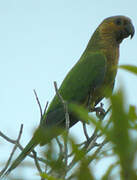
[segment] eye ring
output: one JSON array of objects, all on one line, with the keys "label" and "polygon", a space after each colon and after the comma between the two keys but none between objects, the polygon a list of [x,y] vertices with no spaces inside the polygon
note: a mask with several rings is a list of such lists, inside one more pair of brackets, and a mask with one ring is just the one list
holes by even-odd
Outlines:
[{"label": "eye ring", "polygon": [[115,22],[116,24],[117,25],[121,25],[122,23],[121,19],[119,17],[118,20],[117,18]]}]

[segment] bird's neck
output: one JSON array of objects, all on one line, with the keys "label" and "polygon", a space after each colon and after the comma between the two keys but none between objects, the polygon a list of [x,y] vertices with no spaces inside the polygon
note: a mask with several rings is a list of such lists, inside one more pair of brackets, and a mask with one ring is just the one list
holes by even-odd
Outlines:
[{"label": "bird's neck", "polygon": [[110,34],[101,34],[97,31],[95,31],[94,34],[90,40],[84,53],[85,55],[85,53],[96,52],[102,52],[107,58],[107,63],[110,65],[115,66],[113,65],[117,66],[119,57],[119,43],[117,43],[114,37]]}]

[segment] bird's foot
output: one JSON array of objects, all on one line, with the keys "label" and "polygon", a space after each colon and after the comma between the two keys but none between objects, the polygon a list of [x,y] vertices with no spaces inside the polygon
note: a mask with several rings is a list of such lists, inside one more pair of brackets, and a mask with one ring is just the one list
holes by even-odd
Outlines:
[{"label": "bird's foot", "polygon": [[106,113],[103,107],[103,102],[102,104],[101,102],[99,107],[95,107],[91,109],[91,112],[96,112],[96,116],[101,120],[103,119]]}]

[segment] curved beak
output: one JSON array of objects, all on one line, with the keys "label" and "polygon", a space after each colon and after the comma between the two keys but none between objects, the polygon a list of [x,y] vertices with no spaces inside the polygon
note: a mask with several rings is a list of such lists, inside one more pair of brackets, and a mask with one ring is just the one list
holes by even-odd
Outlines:
[{"label": "curved beak", "polygon": [[125,30],[128,36],[130,35],[132,39],[133,35],[134,37],[135,31],[134,27],[132,23],[130,23],[126,25]]}]

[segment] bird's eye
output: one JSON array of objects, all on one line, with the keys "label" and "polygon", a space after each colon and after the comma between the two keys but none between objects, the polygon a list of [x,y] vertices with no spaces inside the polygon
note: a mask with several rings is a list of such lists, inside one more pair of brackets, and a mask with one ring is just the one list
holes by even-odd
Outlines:
[{"label": "bird's eye", "polygon": [[116,19],[115,23],[118,25],[121,25],[122,23],[121,19]]}]

